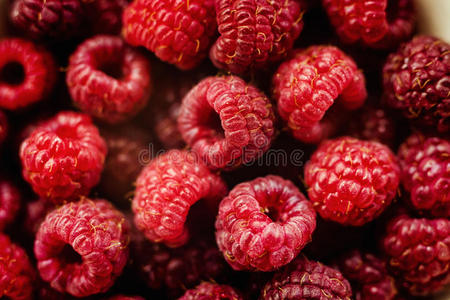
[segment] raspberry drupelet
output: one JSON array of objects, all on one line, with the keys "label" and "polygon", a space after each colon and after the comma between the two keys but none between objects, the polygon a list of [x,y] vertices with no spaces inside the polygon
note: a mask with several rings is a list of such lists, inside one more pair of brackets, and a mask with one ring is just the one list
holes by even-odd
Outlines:
[{"label": "raspberry drupelet", "polygon": [[412,0],[376,0],[372,1],[360,0],[353,1],[341,0],[322,0],[325,9],[337,33],[342,41],[346,43],[360,43],[369,47],[386,49],[393,48],[402,42],[408,40],[413,33],[415,26],[415,14]]},{"label": "raspberry drupelet", "polygon": [[278,111],[282,119],[287,122],[288,127],[296,139],[306,143],[318,143],[329,135],[329,129],[323,119],[326,112],[337,99],[346,109],[356,109],[363,104],[367,96],[364,76],[352,59],[336,47],[330,46],[312,46],[304,50],[298,50],[293,53],[292,57],[280,65],[272,80],[274,97],[277,101]]},{"label": "raspberry drupelet", "polygon": [[241,293],[236,290],[232,287],[227,285],[221,285],[216,283],[204,282],[193,289],[187,290],[185,294],[177,300],[202,300],[206,299],[211,300],[243,300]]},{"label": "raspberry drupelet", "polygon": [[21,195],[18,189],[11,181],[0,179],[0,232],[8,225],[13,222],[17,214],[20,207]]},{"label": "raspberry drupelet", "polygon": [[178,119],[178,126],[182,136],[185,141],[211,169],[229,169],[253,161],[262,155],[270,146],[275,134],[274,124],[275,118],[270,101],[260,90],[236,76],[227,76],[225,77],[208,77],[196,85],[183,99]]},{"label": "raspberry drupelet", "polygon": [[330,267],[324,265],[319,262],[308,260],[305,256],[300,256],[290,264],[276,273],[270,282],[268,282],[262,291],[260,298],[262,300],[292,300],[296,299],[315,300],[336,300],[340,299],[345,300],[350,300],[352,296],[351,287],[349,283],[340,272]]},{"label": "raspberry drupelet", "polygon": [[444,138],[434,137],[427,137],[419,133],[415,133],[408,138],[400,147],[398,153],[398,158],[402,173],[401,180],[405,190],[409,193],[410,203],[415,209],[428,212],[432,215],[439,217],[450,217],[450,142]]},{"label": "raspberry drupelet", "polygon": [[236,270],[248,270],[271,271],[287,264],[295,258],[303,247],[309,242],[316,225],[316,214],[311,204],[293,183],[278,176],[270,175],[239,184],[220,202],[219,213],[216,220],[216,241],[226,260]]},{"label": "raspberry drupelet", "polygon": [[173,64],[183,70],[191,69],[198,65],[205,57],[210,46],[217,27],[215,17],[214,4],[214,0],[135,0],[125,11],[123,15],[123,34],[128,43],[135,46],[143,46],[155,53],[155,55],[163,61]]},{"label": "raspberry drupelet", "polygon": [[337,139],[324,141],[307,162],[304,173],[305,182],[308,187],[309,199],[322,218],[346,225],[360,226],[374,219],[381,214],[390,203],[396,194],[400,179],[400,171],[395,157],[388,147],[373,141],[363,141],[348,137],[342,137]]},{"label": "raspberry drupelet", "polygon": [[302,18],[304,13],[303,2],[294,0],[276,0],[272,1],[256,0],[217,0],[215,4],[218,27],[220,36],[210,50],[210,58],[217,67],[237,74],[246,72],[253,69],[260,69],[271,63],[279,61],[286,57],[303,28],[303,22]]},{"label": "raspberry drupelet", "polygon": [[108,123],[117,123],[130,118],[145,106],[150,95],[151,84],[150,75],[150,65],[146,57],[128,45],[119,37],[102,35],[98,35],[83,42],[71,56],[67,72],[66,81],[72,98],[77,106],[82,110]]},{"label": "raspberry drupelet", "polygon": [[57,75],[56,66],[50,53],[29,41],[17,38],[7,38],[0,41],[0,107],[4,109],[13,110],[19,109],[41,100],[49,95],[56,80]]},{"label": "raspberry drupelet", "polygon": [[386,234],[382,240],[382,247],[386,256],[388,266],[399,284],[408,291],[411,295],[420,296],[430,295],[441,290],[450,283],[450,220],[446,218],[437,219],[415,218],[402,213],[391,221],[386,230]]},{"label": "raspberry drupelet", "polygon": [[37,194],[57,204],[67,201],[77,200],[80,196],[87,195],[92,187],[99,182],[107,150],[105,142],[99,134],[98,130],[92,123],[90,117],[84,114],[68,111],[63,111],[50,119],[38,125],[31,135],[22,142],[20,149],[23,176]]},{"label": "raspberry drupelet", "polygon": [[450,108],[450,44],[436,38],[428,36],[417,36],[407,43],[400,46],[397,52],[390,54],[383,68],[384,100],[392,107],[401,111],[405,116],[413,121],[417,125],[429,127],[444,133],[450,130],[449,120]]},{"label": "raspberry drupelet", "polygon": [[107,291],[113,284],[122,271],[127,261],[128,255],[129,231],[129,225],[121,212],[117,210],[108,202],[101,199],[91,200],[84,197],[81,201],[68,203],[49,213],[40,227],[35,239],[34,250],[41,278],[49,283],[55,289],[60,292],[65,292],[77,297],[82,297]]},{"label": "raspberry drupelet", "polygon": [[15,300],[25,300],[32,299],[33,285],[36,276],[35,272],[25,251],[17,245],[11,242],[8,236],[0,232],[0,298]]},{"label": "raspberry drupelet", "polygon": [[137,178],[135,195],[132,204],[134,215],[134,221],[138,229],[150,240],[156,242],[163,242],[170,246],[181,246],[187,242],[189,233],[185,225],[186,219],[191,206],[202,198],[213,206],[226,194],[227,188],[220,176],[211,172],[201,160],[194,154],[186,151],[172,150],[151,161],[149,165],[145,167]]}]

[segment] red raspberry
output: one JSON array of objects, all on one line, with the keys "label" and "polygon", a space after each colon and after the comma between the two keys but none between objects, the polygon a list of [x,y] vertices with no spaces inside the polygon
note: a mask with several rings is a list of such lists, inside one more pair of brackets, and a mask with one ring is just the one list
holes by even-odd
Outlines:
[{"label": "red raspberry", "polygon": [[450,141],[436,137],[426,137],[417,133],[410,136],[399,148],[398,155],[400,165],[402,173],[401,178],[403,186],[410,194],[410,202],[415,209],[429,211],[433,216],[450,217]]},{"label": "red raspberry", "polygon": [[120,295],[116,295],[111,297],[106,298],[106,300],[145,300],[145,298],[138,296],[132,296]]},{"label": "red raspberry", "polygon": [[389,56],[383,69],[384,97],[388,104],[393,107],[401,110],[406,117],[412,119],[420,125],[432,126],[441,132],[448,132],[450,128],[449,122],[450,106],[450,44],[438,39],[427,36],[418,36],[407,43],[402,45],[397,51]]},{"label": "red raspberry", "polygon": [[393,48],[401,42],[407,40],[412,35],[415,25],[415,14],[412,0],[377,0],[373,1],[359,0],[354,1],[342,0],[322,0],[331,22],[334,26],[340,38],[346,43],[353,43],[360,42],[367,46],[375,48]]},{"label": "red raspberry", "polygon": [[336,300],[340,299],[351,300],[352,294],[350,285],[340,272],[334,269],[315,261],[309,261],[305,256],[300,256],[293,262],[275,274],[272,280],[267,283],[262,292],[260,299],[268,300],[270,299],[277,300],[281,299],[286,300],[294,299],[317,300]]},{"label": "red raspberry", "polygon": [[450,220],[445,218],[437,219],[411,218],[403,213],[389,222],[386,235],[382,241],[383,250],[387,256],[388,265],[398,281],[412,295],[426,295],[431,294],[443,289],[445,285],[450,283]]},{"label": "red raspberry", "polygon": [[129,46],[119,37],[99,35],[84,41],[70,57],[66,80],[71,96],[76,104],[84,111],[107,122],[112,123],[123,121],[133,116],[146,105],[150,92],[150,82],[149,63],[145,57],[136,50]]},{"label": "red raspberry", "polygon": [[204,300],[206,299],[211,300],[243,300],[242,294],[236,290],[232,287],[227,285],[220,285],[216,283],[203,282],[194,289],[187,290],[185,294],[177,300]]},{"label": "red raspberry", "polygon": [[25,251],[20,247],[10,241],[9,237],[1,233],[0,234],[0,298],[3,298],[15,300],[26,300],[32,298],[33,282],[35,278],[35,272]]},{"label": "red raspberry", "polygon": [[104,200],[92,200],[84,198],[79,201],[66,204],[48,214],[38,231],[34,246],[34,252],[36,257],[41,278],[50,283],[52,287],[60,292],[66,292],[77,297],[82,297],[107,291],[113,285],[114,281],[121,272],[127,262],[128,252],[129,226],[123,215],[108,202]]},{"label": "red raspberry", "polygon": [[277,101],[279,114],[286,121],[295,138],[307,143],[317,143],[327,137],[327,126],[321,121],[327,111],[338,97],[343,106],[349,109],[355,109],[362,105],[367,95],[363,73],[357,67],[353,60],[336,47],[330,46],[313,46],[301,51],[296,50],[292,58],[281,64],[273,78],[274,97]]},{"label": "red raspberry", "polygon": [[258,0],[219,0],[215,3],[219,34],[221,35],[210,50],[210,58],[217,67],[236,73],[243,73],[253,69],[264,68],[267,64],[282,60],[292,48],[295,41],[303,29],[303,16],[304,10],[300,1],[292,0],[285,1],[281,0],[270,1]]},{"label": "red raspberry", "polygon": [[50,53],[28,41],[16,38],[8,38],[0,41],[0,107],[6,109],[13,110],[24,107],[43,99],[47,96],[53,87],[56,77],[56,67]]},{"label": "red raspberry", "polygon": [[124,10],[128,4],[128,0],[96,0],[92,1],[86,0],[88,1],[81,1],[85,12],[89,21],[91,30],[96,34],[116,34],[120,33],[122,25],[122,14]]},{"label": "red raspberry", "polygon": [[5,180],[1,180],[0,183],[0,231],[1,231],[14,220],[20,207],[21,195],[19,191],[13,183],[9,181]]},{"label": "red raspberry", "polygon": [[34,190],[39,196],[50,199],[53,203],[61,203],[65,201],[76,200],[80,196],[87,195],[91,188],[99,182],[100,176],[107,150],[104,140],[100,136],[97,129],[92,123],[90,118],[84,114],[67,111],[63,111],[37,127],[29,137],[21,143],[20,156],[25,180],[29,182]]},{"label": "red raspberry", "polygon": [[5,114],[1,110],[0,112],[0,144],[2,144],[5,140],[7,136],[9,131],[9,127],[7,118]]},{"label": "red raspberry", "polygon": [[355,298],[357,300],[392,300],[397,299],[398,294],[395,285],[395,281],[393,277],[389,275],[386,267],[386,263],[381,259],[369,253],[362,253],[358,250],[354,250],[341,257],[338,262],[339,269],[346,278],[352,282]]},{"label": "red raspberry", "polygon": [[[178,120],[179,129],[185,141],[206,163],[212,169],[230,168],[253,161],[268,150],[275,133],[274,124],[275,119],[270,101],[262,92],[255,87],[246,83],[238,77],[233,76],[225,77],[208,77],[195,86],[183,99]],[[217,117],[221,119],[219,124]]]},{"label": "red raspberry", "polygon": [[47,200],[48,199],[40,198],[39,199],[26,203],[24,222],[24,227],[27,233],[34,237],[39,229],[40,225],[43,221],[48,213],[52,211],[55,207],[55,205]]},{"label": "red raspberry", "polygon": [[189,233],[185,227],[185,223],[190,207],[200,199],[204,199],[210,202],[214,202],[226,194],[226,185],[219,176],[210,172],[208,168],[191,153],[185,151],[171,150],[155,159],[143,169],[136,182],[136,190],[132,204],[132,208],[135,215],[134,220],[138,229],[142,231],[149,240],[156,242],[163,242],[172,246],[180,246],[187,242]]},{"label": "red raspberry", "polygon": [[384,145],[371,141],[363,141],[348,137],[343,137],[323,142],[312,156],[310,160],[306,165],[304,174],[310,200],[322,218],[346,225],[360,226],[376,218],[389,205],[396,194],[400,178],[400,171],[393,153]]},{"label": "red raspberry", "polygon": [[230,265],[236,270],[250,270],[271,271],[289,263],[310,240],[316,225],[316,215],[311,204],[292,182],[277,176],[270,175],[266,177],[262,177],[237,185],[220,204],[219,211],[216,222],[216,238],[219,248]]},{"label": "red raspberry", "polygon": [[213,0],[135,0],[125,11],[123,15],[123,34],[128,43],[135,46],[143,46],[156,54],[161,60],[175,65],[179,68],[184,70],[193,68],[198,65],[206,55],[216,30],[216,24]]}]

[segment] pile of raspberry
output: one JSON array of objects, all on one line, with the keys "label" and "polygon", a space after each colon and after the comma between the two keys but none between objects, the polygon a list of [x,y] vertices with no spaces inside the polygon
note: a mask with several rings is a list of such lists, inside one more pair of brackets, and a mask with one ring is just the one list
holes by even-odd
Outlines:
[{"label": "pile of raspberry", "polygon": [[450,41],[421,33],[413,0],[49,0],[6,0],[5,34],[0,39],[0,260],[0,299],[26,300],[81,299],[141,300],[146,299],[216,300],[351,300],[450,299]]}]

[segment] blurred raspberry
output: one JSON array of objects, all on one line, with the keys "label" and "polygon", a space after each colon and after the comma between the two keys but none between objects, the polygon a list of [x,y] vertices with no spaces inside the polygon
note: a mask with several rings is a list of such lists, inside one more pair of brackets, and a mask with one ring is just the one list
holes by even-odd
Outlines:
[{"label": "blurred raspberry", "polygon": [[119,34],[122,26],[122,14],[129,2],[128,0],[83,0],[82,3],[86,16],[89,21],[91,31],[95,34]]},{"label": "blurred raspberry", "polygon": [[329,132],[327,124],[322,121],[326,112],[339,97],[339,101],[345,108],[352,109],[357,108],[363,104],[367,96],[364,75],[357,67],[353,60],[336,47],[330,46],[313,46],[304,50],[297,50],[290,59],[282,63],[273,77],[273,91],[278,107],[278,111],[282,119],[286,121],[295,138],[307,143],[317,143],[328,136]]},{"label": "blurred raspberry", "polygon": [[0,231],[3,231],[5,227],[13,222],[17,214],[20,207],[21,195],[17,187],[10,181],[2,179],[0,182]]},{"label": "blurred raspberry", "polygon": [[182,148],[185,144],[183,140],[180,132],[178,128],[177,120],[179,115],[181,106],[179,102],[171,104],[167,110],[163,111],[159,114],[155,115],[155,123],[154,130],[160,142],[161,142],[165,149],[178,149]]},{"label": "blurred raspberry", "polygon": [[183,70],[191,69],[198,65],[206,55],[211,43],[216,30],[216,24],[213,0],[135,0],[125,11],[123,15],[123,34],[128,43],[135,46],[143,46],[155,53],[155,55],[163,61],[173,64]]},{"label": "blurred raspberry", "polygon": [[450,128],[449,118],[450,112],[450,45],[442,40],[427,36],[417,36],[409,42],[403,45],[394,53],[390,55],[383,69],[384,97],[387,103],[394,108],[401,110],[406,117],[413,120],[416,124],[429,126],[435,128],[440,132],[448,132]]},{"label": "blurred raspberry", "polygon": [[243,298],[239,292],[230,286],[226,285],[220,285],[216,283],[203,282],[194,289],[187,290],[183,296],[178,299],[181,300],[206,300],[204,299],[213,300],[243,300]]},{"label": "blurred raspberry", "polygon": [[7,117],[4,112],[0,111],[0,145],[4,142],[8,134],[9,130],[8,120]]},{"label": "blurred raspberry", "polygon": [[264,68],[267,64],[279,61],[286,57],[303,28],[303,19],[304,9],[302,1],[288,0],[261,1],[257,0],[219,0],[215,2],[218,26],[220,36],[210,50],[210,57],[213,63],[218,67],[234,73],[244,73],[252,69]]},{"label": "blurred raspberry", "polygon": [[40,225],[43,221],[48,213],[55,209],[55,204],[54,204],[43,198],[39,198],[39,199],[26,203],[24,222],[23,226],[26,231],[29,235],[34,237],[39,229]]}]

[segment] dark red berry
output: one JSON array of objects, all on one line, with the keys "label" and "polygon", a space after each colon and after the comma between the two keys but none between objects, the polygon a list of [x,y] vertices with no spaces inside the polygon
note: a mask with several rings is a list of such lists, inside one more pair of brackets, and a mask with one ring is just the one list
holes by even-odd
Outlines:
[{"label": "dark red berry", "polygon": [[20,207],[21,195],[18,189],[11,181],[5,180],[0,180],[0,231],[3,231],[6,226],[13,222],[17,214]]},{"label": "dark red berry", "polygon": [[81,1],[87,18],[89,20],[90,30],[96,34],[119,34],[122,26],[122,14],[124,10],[127,6],[129,2],[128,0],[95,0],[91,1],[87,0]]},{"label": "dark red berry", "polygon": [[39,199],[26,203],[24,222],[23,226],[28,234],[31,236],[35,236],[41,224],[45,218],[47,214],[57,207],[51,202],[44,198],[37,198]]},{"label": "dark red berry", "polygon": [[240,293],[230,286],[226,285],[220,285],[216,283],[203,282],[194,289],[187,290],[183,296],[178,299],[181,300],[240,300],[244,300]]}]

